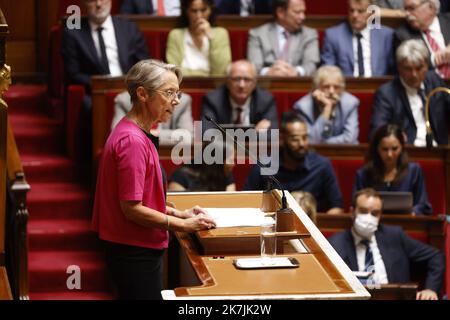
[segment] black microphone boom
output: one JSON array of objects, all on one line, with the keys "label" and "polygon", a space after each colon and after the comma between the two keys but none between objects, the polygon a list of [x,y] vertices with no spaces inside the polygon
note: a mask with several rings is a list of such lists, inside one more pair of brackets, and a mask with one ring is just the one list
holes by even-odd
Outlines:
[{"label": "black microphone boom", "polygon": [[[259,168],[261,169],[265,166],[258,160],[258,158],[253,155],[248,148],[244,146],[237,140],[235,136],[231,136],[222,126],[215,121],[212,117],[205,115],[205,119],[210,122],[216,127],[223,133],[227,136],[233,139],[233,142],[239,147],[245,151],[246,155],[250,157],[252,159],[251,160],[255,161]],[[282,210],[287,209],[287,200],[285,194],[284,188],[282,187],[280,182],[272,175],[267,175],[265,177],[275,183],[282,193],[282,200],[281,198],[282,204]]]}]

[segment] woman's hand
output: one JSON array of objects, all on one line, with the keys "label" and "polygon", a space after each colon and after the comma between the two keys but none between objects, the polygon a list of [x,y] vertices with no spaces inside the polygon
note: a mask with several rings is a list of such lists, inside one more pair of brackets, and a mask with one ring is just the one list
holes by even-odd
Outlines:
[{"label": "woman's hand", "polygon": [[203,214],[199,214],[191,218],[188,218],[184,220],[184,226],[183,228],[185,232],[194,232],[209,229],[215,227],[215,223],[213,219]]}]

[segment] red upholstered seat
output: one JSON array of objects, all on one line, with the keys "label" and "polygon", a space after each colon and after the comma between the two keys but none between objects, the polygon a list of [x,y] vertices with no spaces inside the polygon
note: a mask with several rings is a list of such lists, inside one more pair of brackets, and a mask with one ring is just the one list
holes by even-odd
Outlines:
[{"label": "red upholstered seat", "polygon": [[349,212],[352,200],[352,190],[355,179],[357,169],[359,169],[363,164],[363,159],[348,159],[344,160],[334,159],[331,161],[335,171],[340,189],[342,193],[344,205],[344,211]]},{"label": "red upholstered seat", "polygon": [[347,0],[322,1],[312,0],[305,0],[306,4],[306,14],[309,15],[314,15],[312,14],[319,15],[321,14],[326,15],[347,15]]},{"label": "red upholstered seat", "polygon": [[271,92],[274,97],[276,101],[277,111],[278,115],[279,123],[281,123],[282,114],[285,112],[291,111],[295,102],[302,97],[308,93],[307,91],[289,92],[278,90],[280,91],[276,90],[275,91],[271,91]]},{"label": "red upholstered seat", "polygon": [[359,143],[366,143],[370,140],[368,139],[370,127],[370,122],[372,111],[374,95],[373,93],[361,93],[355,92],[357,93],[351,93],[360,99],[360,104],[358,112],[359,116]]},{"label": "red upholstered seat", "polygon": [[420,160],[418,162],[422,168],[424,173],[427,191],[429,200],[432,205],[434,215],[440,214],[444,214],[446,211],[446,202],[445,198],[446,192],[446,184],[444,172],[445,172],[445,165],[442,161],[438,160]]},{"label": "red upholstered seat", "polygon": [[153,30],[151,31],[143,31],[143,35],[146,41],[149,52],[151,58],[165,61],[165,55],[169,30]]},{"label": "red upholstered seat", "polygon": [[180,165],[177,165],[173,163],[171,159],[160,159],[161,164],[164,169],[166,173],[166,176],[169,182],[171,176],[173,173]]}]

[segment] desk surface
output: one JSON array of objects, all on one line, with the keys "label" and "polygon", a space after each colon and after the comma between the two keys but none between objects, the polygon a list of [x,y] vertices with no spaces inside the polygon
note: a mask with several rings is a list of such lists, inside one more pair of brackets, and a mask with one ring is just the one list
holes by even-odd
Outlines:
[{"label": "desk surface", "polygon": [[[284,240],[282,256],[294,256],[300,261],[300,267],[296,269],[237,270],[232,263],[236,257],[256,257],[260,254],[247,254],[243,248],[244,244],[234,246],[233,250],[222,255],[222,259],[214,259],[213,255],[202,254],[201,244],[195,236],[184,233],[175,233],[193,274],[189,277],[198,279],[197,285],[191,284],[177,288],[172,291],[163,291],[163,298],[168,299],[366,299],[370,297],[368,293],[316,227],[298,205],[289,193],[287,193],[288,206],[294,210],[298,225],[303,226],[297,229],[298,233],[296,239],[301,239],[307,249],[305,253],[299,253],[288,239]],[[177,208],[182,210],[196,204],[207,207],[213,202],[216,207],[244,206],[262,207],[264,211],[273,211],[268,202],[272,201],[279,205],[280,195],[275,192],[263,195],[259,192],[238,192],[234,193],[199,193],[169,194],[168,200],[176,204]],[[210,236],[215,231],[205,231],[203,236]],[[215,235],[224,235],[222,231],[218,230]],[[181,266],[178,272],[183,272]],[[239,235],[234,238],[240,240]],[[197,234],[197,238],[202,236]]]}]

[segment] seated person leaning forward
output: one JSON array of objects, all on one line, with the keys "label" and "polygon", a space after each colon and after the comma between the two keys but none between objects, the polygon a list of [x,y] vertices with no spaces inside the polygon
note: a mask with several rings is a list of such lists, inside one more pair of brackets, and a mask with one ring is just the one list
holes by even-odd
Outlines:
[{"label": "seated person leaning forward", "polygon": [[271,128],[278,128],[278,120],[276,106],[274,97],[267,91],[257,86],[257,75],[256,70],[253,64],[247,60],[239,60],[232,63],[227,70],[226,83],[215,90],[211,91],[203,98],[202,109],[202,119],[203,131],[215,127],[208,121],[206,121],[205,116],[209,116],[221,124],[233,124],[246,126],[251,125],[255,125],[255,130],[263,130]]},{"label": "seated person leaning forward", "polygon": [[413,214],[422,215],[432,213],[432,208],[429,202],[425,182],[424,175],[420,166],[418,163],[409,162],[405,148],[405,139],[403,133],[397,125],[388,124],[381,127],[376,131],[371,141],[365,161],[365,166],[357,171],[353,192],[370,187],[380,191],[398,191],[411,192],[413,196]]},{"label": "seated person leaning forward", "polygon": [[168,35],[166,57],[167,62],[181,66],[184,75],[201,76],[224,76],[227,67],[231,61],[231,50],[229,42],[229,36],[227,30],[221,27],[214,27],[215,20],[213,0],[181,0],[181,6],[180,27],[172,30]]},{"label": "seated person leaning forward", "polygon": [[[290,112],[284,114],[280,131],[280,146],[279,168],[275,176],[280,182],[284,190],[293,191],[303,190],[311,193],[317,201],[318,205],[317,211],[333,214],[338,214],[343,212],[343,202],[341,192],[339,188],[335,174],[329,159],[308,150],[308,137],[307,126],[294,112]],[[267,179],[261,175],[259,167],[254,166],[251,170],[243,190],[263,190],[267,188]]]},{"label": "seated person leaning forward", "polygon": [[374,272],[367,282],[371,284],[406,283],[410,282],[410,262],[426,262],[427,271],[423,289],[417,293],[416,300],[436,300],[441,289],[445,270],[444,256],[438,249],[411,238],[398,226],[379,224],[382,213],[382,201],[375,189],[362,189],[354,196],[352,215],[353,223],[352,228],[334,235],[328,239],[330,243],[352,271],[363,271]]},{"label": "seated person leaning forward", "polygon": [[345,80],[340,68],[333,66],[323,66],[318,69],[313,78],[313,84],[312,93],[303,97],[294,104],[293,109],[308,126],[309,138],[309,142],[315,144],[323,143],[332,144],[358,144],[359,125],[358,116],[359,99],[345,91]]}]

